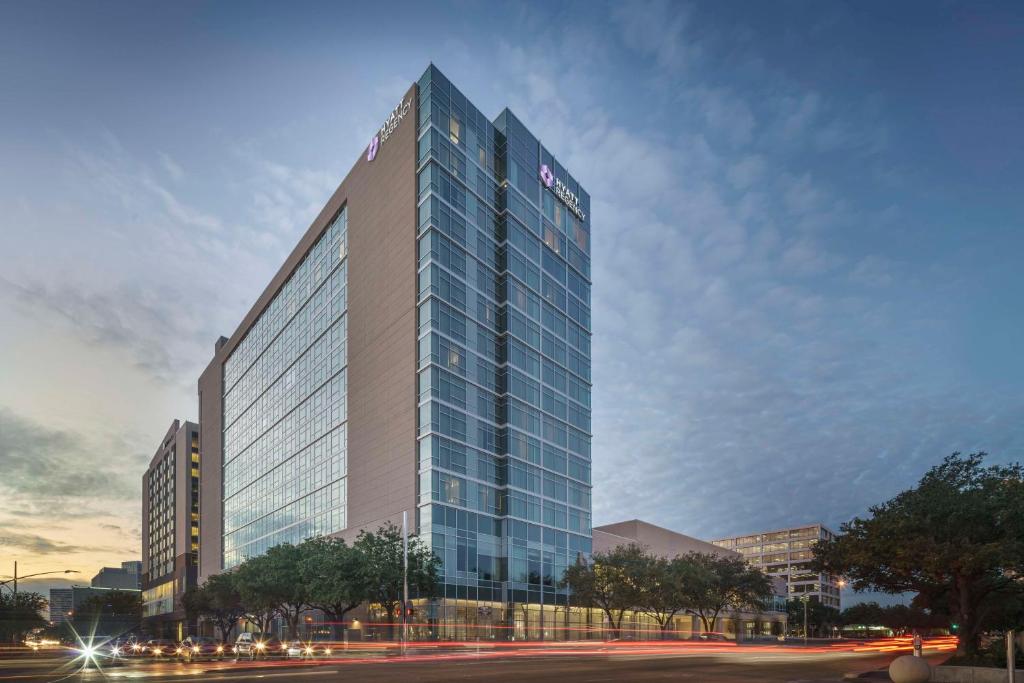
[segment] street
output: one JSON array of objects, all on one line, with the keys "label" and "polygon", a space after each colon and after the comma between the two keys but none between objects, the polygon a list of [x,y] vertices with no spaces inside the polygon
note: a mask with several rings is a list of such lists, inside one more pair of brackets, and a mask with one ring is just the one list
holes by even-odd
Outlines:
[{"label": "street", "polygon": [[[776,681],[782,683],[819,683],[842,680],[844,674],[866,672],[883,668],[896,656],[906,651],[857,651],[775,646],[756,646],[691,648],[635,643],[623,648],[613,644],[574,644],[523,649],[464,649],[446,652],[413,650],[406,655],[362,655],[311,662],[290,661],[181,663],[175,662],[128,662],[81,670],[81,663],[59,658],[0,660],[0,680],[39,681],[66,681],[133,680],[190,682],[223,680],[330,681],[416,681],[427,683],[457,680],[522,681],[533,683],[545,681],[651,681],[677,680],[719,683],[747,681]],[[947,656],[948,652],[925,652],[933,664]]]}]

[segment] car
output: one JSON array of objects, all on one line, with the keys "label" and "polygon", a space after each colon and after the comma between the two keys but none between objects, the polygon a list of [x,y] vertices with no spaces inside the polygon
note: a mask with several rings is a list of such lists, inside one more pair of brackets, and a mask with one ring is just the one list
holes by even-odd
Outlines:
[{"label": "car", "polygon": [[310,658],[330,655],[331,650],[328,643],[294,640],[287,643],[285,647],[285,655],[289,658]]},{"label": "car", "polygon": [[235,658],[248,658],[253,659],[267,657],[277,657],[285,655],[286,649],[278,639],[269,633],[249,632],[243,632],[237,637],[234,649]]},{"label": "car", "polygon": [[179,646],[174,641],[167,639],[149,639],[142,645],[140,656],[157,658],[174,656]]},{"label": "car", "polygon": [[225,653],[225,647],[221,642],[211,637],[201,636],[187,636],[180,644],[179,651],[177,651],[178,657],[185,661],[191,661],[204,658],[209,659],[222,659]]}]

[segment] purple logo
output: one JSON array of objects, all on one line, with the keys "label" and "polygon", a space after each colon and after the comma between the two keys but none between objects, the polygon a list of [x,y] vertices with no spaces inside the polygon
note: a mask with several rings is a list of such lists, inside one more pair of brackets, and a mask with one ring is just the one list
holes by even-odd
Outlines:
[{"label": "purple logo", "polygon": [[554,177],[552,172],[549,167],[545,164],[543,164],[540,169],[540,176],[544,184],[547,188],[551,188],[554,183]]},{"label": "purple logo", "polygon": [[368,147],[367,152],[367,157],[366,157],[368,161],[373,161],[376,156],[380,146],[380,140],[379,135],[375,135],[372,139]]}]

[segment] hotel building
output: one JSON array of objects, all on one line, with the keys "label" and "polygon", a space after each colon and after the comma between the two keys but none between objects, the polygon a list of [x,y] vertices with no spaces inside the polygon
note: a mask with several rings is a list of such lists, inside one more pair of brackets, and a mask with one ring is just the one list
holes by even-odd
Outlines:
[{"label": "hotel building", "polygon": [[143,621],[152,635],[180,639],[189,631],[181,599],[186,590],[196,584],[200,529],[199,514],[200,457],[199,452],[200,429],[198,424],[174,420],[152,459],[142,481],[142,552]]},{"label": "hotel building", "polygon": [[454,628],[499,629],[500,637],[534,633],[542,610],[565,611],[567,593],[557,585],[566,566],[591,551],[590,198],[574,177],[509,109],[487,118],[432,65],[403,95],[367,148],[232,334],[217,341],[214,356],[199,380],[202,527],[198,561],[201,579],[234,566],[272,546],[319,534],[352,537],[408,515],[412,528],[443,561],[441,597],[416,603],[416,618],[442,636],[457,634]]},{"label": "hotel building", "polygon": [[829,607],[841,608],[839,577],[825,573],[816,572],[810,567],[813,556],[812,546],[820,540],[832,540],[836,534],[820,523],[808,526],[780,529],[712,541],[717,546],[736,551],[745,557],[749,564],[760,568],[770,575],[785,578],[790,599],[799,599],[807,595]]}]

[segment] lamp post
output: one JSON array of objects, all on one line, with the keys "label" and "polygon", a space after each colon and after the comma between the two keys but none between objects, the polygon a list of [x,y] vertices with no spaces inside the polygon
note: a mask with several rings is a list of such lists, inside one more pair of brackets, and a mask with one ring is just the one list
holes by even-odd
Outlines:
[{"label": "lamp post", "polygon": [[[840,589],[840,593],[838,597],[838,602],[841,607],[841,591],[847,584],[846,580],[840,577],[837,581],[838,588]],[[842,625],[839,628],[839,634],[840,640],[843,636],[842,631]],[[841,624],[841,618],[840,621]]]},{"label": "lamp post", "polygon": [[18,575],[17,560],[14,563],[14,572],[13,577],[0,582],[1,587],[13,582],[13,587],[8,586],[8,587],[16,598],[18,591],[18,579],[24,579],[45,575],[58,574],[62,574],[79,573],[75,570],[61,570],[41,572],[25,575],[19,577]]}]

